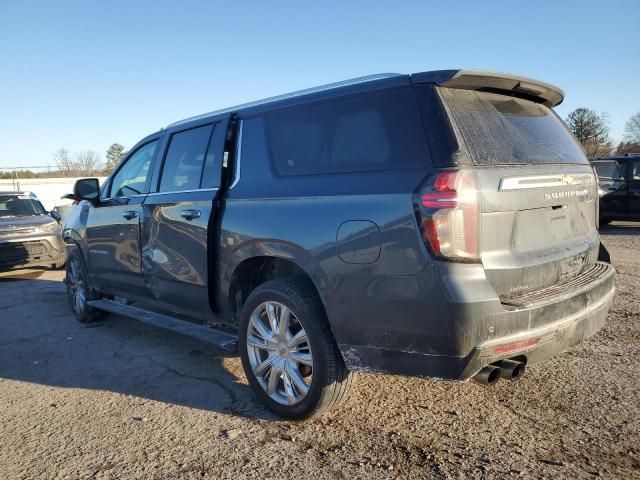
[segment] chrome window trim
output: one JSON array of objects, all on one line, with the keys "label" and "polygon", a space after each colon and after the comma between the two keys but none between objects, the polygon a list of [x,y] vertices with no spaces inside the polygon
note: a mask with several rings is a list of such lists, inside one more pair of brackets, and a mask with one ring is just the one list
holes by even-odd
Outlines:
[{"label": "chrome window trim", "polygon": [[235,170],[235,175],[234,180],[229,188],[231,190],[236,186],[240,179],[240,168],[242,148],[243,121],[244,120],[239,120],[239,129],[237,138],[236,143]]},{"label": "chrome window trim", "polygon": [[162,192],[153,192],[146,195],[149,196],[158,196],[162,195],[181,194],[185,193],[204,192],[218,191],[220,189],[216,188],[204,188],[202,189],[195,189],[181,190]]},{"label": "chrome window trim", "polygon": [[144,197],[151,196],[165,195],[187,193],[201,192],[214,191],[218,191],[220,188],[206,188],[202,189],[198,189],[180,190],[165,192],[153,192],[145,194],[138,194],[130,196],[112,197],[99,199],[102,201],[108,201],[118,199],[127,199]]},{"label": "chrome window trim", "polygon": [[513,177],[506,177],[501,179],[500,186],[500,191],[506,191],[527,189],[576,185],[587,185],[595,183],[595,177],[592,173],[576,172],[564,174],[564,173],[544,175],[536,175]]},{"label": "chrome window trim", "polygon": [[100,198],[100,201],[103,202],[119,199],[127,199],[145,197],[149,194],[137,194],[135,195],[128,196],[110,197],[104,198]]}]

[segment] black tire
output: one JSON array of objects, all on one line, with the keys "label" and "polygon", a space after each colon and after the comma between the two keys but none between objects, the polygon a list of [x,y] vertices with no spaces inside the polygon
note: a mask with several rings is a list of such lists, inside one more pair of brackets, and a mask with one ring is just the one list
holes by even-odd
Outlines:
[{"label": "black tire", "polygon": [[[258,399],[272,412],[285,419],[298,420],[319,416],[345,402],[356,375],[346,368],[328,323],[325,311],[314,287],[307,279],[299,277],[288,277],[270,281],[261,285],[250,294],[242,308],[240,319],[239,347],[243,368],[250,384]],[[291,311],[306,333],[313,358],[312,374],[308,392],[298,403],[283,405],[270,397],[260,383],[253,371],[249,358],[249,348],[247,341],[250,318],[253,312],[266,302],[277,302],[285,306]]]},{"label": "black tire", "polygon": [[[89,323],[97,321],[104,317],[104,312],[88,306],[85,302],[100,298],[100,296],[90,286],[86,269],[82,256],[76,247],[75,248],[70,250],[66,263],[66,276],[65,281],[69,303],[76,319],[82,323]],[[84,289],[85,300],[81,306],[77,301],[75,295],[78,288]],[[77,275],[77,282],[74,280]]]}]

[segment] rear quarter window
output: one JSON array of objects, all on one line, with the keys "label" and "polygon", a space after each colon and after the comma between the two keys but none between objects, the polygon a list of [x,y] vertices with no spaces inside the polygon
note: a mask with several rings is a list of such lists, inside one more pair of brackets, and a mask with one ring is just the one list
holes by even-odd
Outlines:
[{"label": "rear quarter window", "polygon": [[479,165],[506,164],[545,164],[554,163],[587,164],[587,160],[582,149],[563,123],[550,108],[527,100],[493,93],[440,87],[438,90],[454,123],[458,128],[466,146],[475,164]]},{"label": "rear quarter window", "polygon": [[266,118],[268,135],[273,162],[277,173],[281,175],[304,175],[387,170],[421,167],[429,162],[428,148],[415,97],[410,89],[379,92],[271,113]]}]

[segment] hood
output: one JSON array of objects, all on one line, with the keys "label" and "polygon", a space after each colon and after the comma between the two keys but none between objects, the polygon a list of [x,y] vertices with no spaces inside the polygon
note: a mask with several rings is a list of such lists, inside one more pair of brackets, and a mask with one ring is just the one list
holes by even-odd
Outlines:
[{"label": "hood", "polygon": [[34,229],[42,225],[56,222],[53,218],[48,215],[35,215],[37,216],[15,217],[0,217],[0,234],[15,233]]}]

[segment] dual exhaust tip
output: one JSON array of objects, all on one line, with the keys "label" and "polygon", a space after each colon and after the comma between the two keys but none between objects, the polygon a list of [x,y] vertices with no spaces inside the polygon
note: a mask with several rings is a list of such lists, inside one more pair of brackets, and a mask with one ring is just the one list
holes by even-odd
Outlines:
[{"label": "dual exhaust tip", "polygon": [[473,378],[473,380],[480,384],[489,385],[493,385],[498,382],[501,378],[515,381],[521,378],[525,372],[525,363],[512,360],[502,360],[500,361],[485,367],[476,374]]}]

